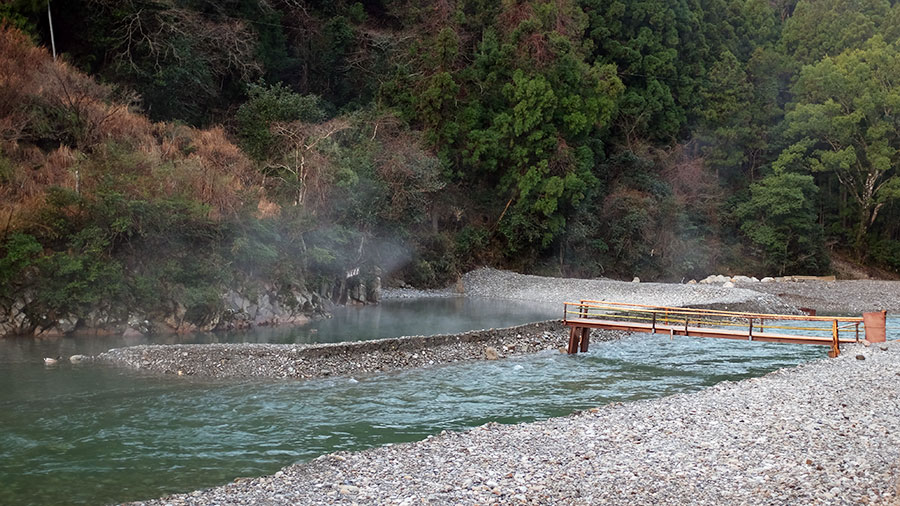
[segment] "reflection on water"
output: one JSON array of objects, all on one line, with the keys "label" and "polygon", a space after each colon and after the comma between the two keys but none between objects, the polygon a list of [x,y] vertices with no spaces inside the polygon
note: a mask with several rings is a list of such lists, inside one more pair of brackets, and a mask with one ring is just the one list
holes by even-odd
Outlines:
[{"label": "reflection on water", "polygon": [[[336,450],[354,450],[391,443],[417,440],[445,429],[460,430],[490,421],[513,423],[546,418],[615,401],[625,401],[696,390],[723,380],[754,376],[824,356],[824,347],[638,335],[618,342],[592,343],[590,352],[573,356],[550,352],[492,362],[469,362],[360,378],[334,378],[303,381],[232,381],[150,376],[116,368],[91,364],[44,367],[39,358],[48,355],[94,354],[112,346],[123,346],[122,339],[0,340],[0,504],[101,503],[146,498],[225,483],[236,477],[269,474],[285,465]],[[350,310],[334,319],[316,324],[318,332],[277,330],[189,338],[203,341],[233,339],[252,342],[295,342],[310,339],[329,341],[427,333],[427,327],[442,332],[511,325],[555,316],[535,307],[511,310],[507,302],[439,298]],[[406,321],[429,326],[406,332]],[[473,315],[468,324],[459,323],[468,312]],[[507,312],[521,311],[511,321]],[[491,321],[490,312],[502,315]]]}]

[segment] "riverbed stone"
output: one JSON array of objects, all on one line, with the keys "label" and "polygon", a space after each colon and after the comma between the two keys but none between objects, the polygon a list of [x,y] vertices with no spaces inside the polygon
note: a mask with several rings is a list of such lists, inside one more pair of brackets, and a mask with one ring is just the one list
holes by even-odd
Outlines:
[{"label": "riverbed stone", "polygon": [[[570,416],[517,425],[488,424],[461,432],[445,432],[414,443],[392,445],[355,453],[340,452],[283,468],[277,475],[241,480],[195,493],[179,494],[141,503],[149,505],[176,504],[391,504],[428,502],[439,504],[517,504],[523,496],[526,504],[615,505],[650,504],[742,505],[761,504],[897,504],[897,451],[900,441],[900,382],[882,381],[900,373],[895,351],[873,351],[865,363],[855,362],[856,347],[848,346],[845,354],[738,382],[724,382],[694,393],[678,394],[651,400],[609,404]],[[888,343],[889,350],[899,349],[900,343]]]},{"label": "riverbed stone", "polygon": [[[494,354],[499,358],[562,348],[569,338],[567,330],[558,319],[503,329],[478,330],[464,333],[433,336],[414,336],[366,341],[310,344],[292,344],[244,343],[192,345],[144,345],[110,350],[97,356],[97,360],[163,374],[175,374],[182,369],[186,376],[293,379],[333,376],[358,376],[395,370],[468,360],[483,360]],[[594,331],[592,341],[618,339],[623,333],[612,331]]]},{"label": "riverbed stone", "polygon": [[77,327],[79,322],[79,318],[75,316],[70,316],[57,320],[57,328],[61,333],[65,334],[73,332]]}]

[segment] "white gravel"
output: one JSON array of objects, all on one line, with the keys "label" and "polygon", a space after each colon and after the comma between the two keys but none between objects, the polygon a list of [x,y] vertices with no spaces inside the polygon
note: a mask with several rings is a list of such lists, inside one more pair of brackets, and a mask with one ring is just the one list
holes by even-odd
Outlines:
[{"label": "white gravel", "polygon": [[[567,345],[568,332],[558,319],[506,328],[479,330],[449,335],[413,336],[364,341],[310,344],[272,344],[250,343],[162,345],[144,345],[113,349],[92,358],[99,361],[161,374],[229,378],[263,378],[304,379],[339,375],[356,377],[396,370],[430,366],[467,360],[481,360],[533,353],[545,350],[556,350]],[[594,331],[592,341],[619,339],[623,334],[615,331]]]},{"label": "white gravel", "polygon": [[420,442],[386,447],[355,453],[337,453],[286,468],[272,476],[240,480],[225,486],[139,504],[516,504],[897,504],[900,466],[900,343],[887,346],[847,347],[844,355],[736,383],[726,382],[696,393],[602,407],[574,416],[515,426],[490,424],[462,433],[443,433]]},{"label": "white gravel", "polygon": [[660,283],[635,283],[604,279],[590,280],[570,278],[557,278],[518,274],[513,272],[483,268],[464,275],[461,281],[466,295],[497,298],[506,298],[555,303],[576,302],[582,299],[602,300],[629,303],[678,307],[693,306],[714,306],[736,310],[743,308],[761,312],[794,312],[794,308],[780,301],[776,295],[740,288],[728,288],[712,285]]},{"label": "white gravel", "polygon": [[890,313],[900,312],[900,281],[874,280],[840,280],[838,281],[808,281],[742,284],[738,286],[776,295],[784,302],[797,307],[808,307],[824,313],[844,313],[858,315],[864,312],[886,310]]}]

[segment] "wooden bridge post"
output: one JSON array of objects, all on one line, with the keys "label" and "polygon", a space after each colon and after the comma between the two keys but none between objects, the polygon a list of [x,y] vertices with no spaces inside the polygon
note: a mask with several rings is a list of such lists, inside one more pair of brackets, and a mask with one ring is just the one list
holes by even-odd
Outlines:
[{"label": "wooden bridge post", "polygon": [[582,331],[580,346],[580,352],[587,352],[588,350],[589,344],[590,328],[584,327]]},{"label": "wooden bridge post", "polygon": [[839,344],[839,338],[838,321],[834,319],[832,327],[832,342],[831,349],[828,354],[829,357],[834,358],[838,357],[840,353]]},{"label": "wooden bridge post", "polygon": [[578,352],[578,348],[581,335],[581,328],[572,326],[570,330],[570,337],[568,346],[567,351],[568,354],[574,354]]},{"label": "wooden bridge post", "polygon": [[870,342],[886,342],[886,311],[879,311],[877,312],[869,312],[863,313],[863,316],[865,328],[865,339]]}]

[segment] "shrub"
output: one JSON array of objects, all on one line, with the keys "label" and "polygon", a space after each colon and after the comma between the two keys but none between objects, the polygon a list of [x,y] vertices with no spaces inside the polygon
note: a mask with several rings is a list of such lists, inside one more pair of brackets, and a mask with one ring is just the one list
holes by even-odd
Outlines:
[{"label": "shrub", "polygon": [[789,270],[817,273],[825,270],[829,264],[824,249],[821,227],[816,221],[817,217],[813,202],[818,190],[812,176],[786,172],[777,172],[752,185],[750,199],[736,207],[735,214],[741,222],[740,229],[761,252],[766,265],[780,276]]},{"label": "shrub", "polygon": [[269,86],[261,83],[250,84],[248,88],[248,99],[237,111],[238,132],[243,148],[249,155],[258,160],[263,160],[269,157],[275,140],[270,131],[270,124],[277,122],[291,122],[295,121],[312,122],[319,122],[326,119],[326,106],[320,98],[314,95],[301,95],[293,92],[286,86],[280,83]]}]

